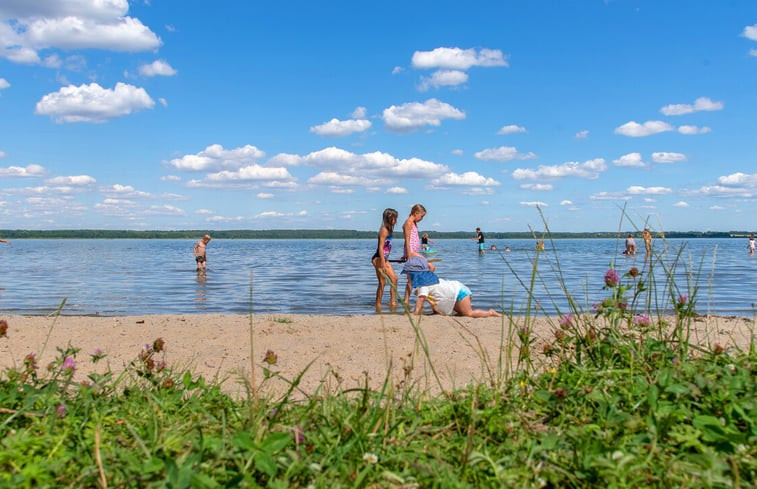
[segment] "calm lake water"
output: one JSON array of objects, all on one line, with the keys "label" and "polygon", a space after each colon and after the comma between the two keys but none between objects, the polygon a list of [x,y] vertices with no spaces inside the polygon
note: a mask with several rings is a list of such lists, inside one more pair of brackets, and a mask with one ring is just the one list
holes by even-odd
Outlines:
[{"label": "calm lake water", "polygon": [[[0,246],[3,271],[0,280],[0,314],[50,314],[66,299],[63,314],[104,315],[222,313],[372,314],[376,285],[375,271],[369,261],[376,240],[213,240],[208,247],[209,269],[204,279],[196,274],[191,240],[14,240],[12,246]],[[696,297],[698,313],[753,316],[757,294],[757,257],[748,256],[745,239],[655,240],[652,273],[656,286],[656,304],[670,304],[670,275],[679,289],[674,294]],[[610,239],[563,239],[547,243],[547,250],[539,254],[532,305],[541,314],[567,310],[565,288],[586,311],[608,294],[602,289],[604,273],[612,262],[622,274],[634,266],[648,274],[649,262],[642,253],[632,257],[621,255],[622,244]],[[505,309],[520,314],[525,312],[535,256],[533,240],[489,240],[501,249],[510,245],[511,253],[489,252],[479,257],[474,240],[436,240],[437,273],[442,277],[462,281],[473,290],[473,307]],[[401,251],[398,243],[390,258],[399,258]],[[401,274],[400,289],[406,281]]]}]

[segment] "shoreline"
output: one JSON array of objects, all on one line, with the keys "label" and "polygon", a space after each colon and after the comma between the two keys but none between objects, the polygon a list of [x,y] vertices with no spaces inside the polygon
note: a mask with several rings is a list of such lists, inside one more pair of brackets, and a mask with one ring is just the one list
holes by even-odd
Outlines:
[{"label": "shoreline", "polygon": [[[224,392],[245,396],[244,380],[249,381],[253,362],[255,385],[264,383],[262,392],[282,393],[288,385],[275,377],[264,382],[264,367],[292,381],[303,372],[299,388],[302,393],[312,394],[319,389],[329,392],[366,387],[380,389],[389,372],[395,388],[414,387],[433,392],[463,387],[467,384],[496,381],[498,366],[507,364],[508,352],[516,359],[518,345],[516,331],[525,321],[524,317],[483,318],[451,317],[432,315],[421,316],[417,326],[427,345],[433,369],[429,368],[427,359],[410,319],[404,315],[345,315],[262,314],[256,315],[213,314],[108,316],[54,316],[0,315],[8,324],[7,337],[0,338],[0,371],[22,366],[25,355],[35,353],[40,370],[59,356],[58,348],[64,349],[69,345],[78,349],[74,381],[84,381],[91,372],[104,373],[108,368],[119,374],[145,347],[162,337],[166,351],[155,356],[180,372],[188,369],[194,375],[202,375],[207,381],[222,380]],[[755,319],[737,316],[709,316],[694,318],[691,329],[691,342],[703,346],[719,345],[726,348],[747,348],[755,333]],[[556,317],[534,317],[530,323],[535,341],[531,348],[535,362],[548,362],[541,352],[544,345],[553,340],[558,321]],[[98,348],[107,356],[95,364],[91,363],[90,356]],[[269,350],[278,359],[274,365],[265,364],[263,360]]]}]

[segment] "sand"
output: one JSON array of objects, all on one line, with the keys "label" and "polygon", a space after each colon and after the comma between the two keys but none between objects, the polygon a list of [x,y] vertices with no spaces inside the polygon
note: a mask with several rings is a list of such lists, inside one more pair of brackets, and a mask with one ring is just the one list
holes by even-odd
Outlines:
[{"label": "sand", "polygon": [[[425,339],[434,376],[410,318],[403,315],[239,315],[214,314],[210,315],[156,315],[109,317],[75,316],[0,316],[8,322],[7,337],[0,338],[0,371],[21,366],[26,355],[35,352],[41,369],[59,355],[57,349],[70,345],[81,349],[76,357],[75,380],[84,380],[90,372],[121,371],[158,337],[165,341],[165,361],[175,369],[187,369],[210,380],[222,380],[224,391],[244,396],[243,381],[252,381],[265,392],[279,395],[286,387],[285,379],[292,380],[305,370],[296,394],[301,395],[365,387],[380,388],[389,374],[394,390],[412,386],[434,392],[462,387],[468,383],[495,382],[508,357],[516,358],[519,344],[514,331],[525,324],[523,318],[471,318],[422,315],[416,327]],[[746,348],[753,337],[755,323],[753,318],[709,316],[692,322],[692,342],[708,347],[718,344],[727,348]],[[535,340],[532,348],[537,365],[549,365],[550,360],[541,355],[542,347],[553,340],[557,322],[555,318],[531,319]],[[107,356],[97,364],[91,363],[90,354],[100,348]],[[268,365],[263,360],[269,350],[276,356],[276,364]],[[281,377],[264,380],[263,367]],[[250,374],[254,363],[254,377]]]}]

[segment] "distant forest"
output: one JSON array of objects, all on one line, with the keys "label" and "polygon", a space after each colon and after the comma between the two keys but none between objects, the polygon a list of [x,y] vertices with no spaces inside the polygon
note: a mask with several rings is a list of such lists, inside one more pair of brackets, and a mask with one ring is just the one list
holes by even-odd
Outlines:
[{"label": "distant forest", "polygon": [[[368,239],[377,237],[377,231],[337,230],[328,229],[324,230],[182,230],[173,231],[153,230],[83,230],[0,230],[0,237],[8,240],[19,239],[190,239],[197,240],[208,232],[215,239]],[[663,234],[668,238],[725,238],[734,237],[743,238],[752,234],[747,231],[710,232],[698,232],[692,231],[684,232],[670,231]],[[639,236],[640,231],[625,231],[616,232],[550,232],[551,239],[579,238],[611,238],[624,237],[629,233]],[[542,238],[542,233],[538,231],[535,235],[530,232],[485,232],[486,239],[525,239]],[[431,239],[452,239],[471,238],[475,233],[462,231],[450,232],[422,231],[428,233]],[[402,238],[402,232],[395,232],[395,238]],[[652,233],[656,237],[661,237],[662,233]]]}]

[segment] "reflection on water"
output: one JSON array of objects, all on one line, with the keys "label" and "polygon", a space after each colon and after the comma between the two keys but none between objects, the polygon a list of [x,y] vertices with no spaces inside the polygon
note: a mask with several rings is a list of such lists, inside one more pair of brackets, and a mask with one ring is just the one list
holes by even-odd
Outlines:
[{"label": "reflection on water", "polygon": [[[374,314],[376,276],[370,260],[376,240],[364,240],[213,240],[207,249],[210,267],[204,276],[196,273],[191,240],[14,240],[14,246],[0,248],[0,257],[6,266],[0,280],[0,313],[40,314],[53,312],[66,299],[64,314],[243,313]],[[532,307],[536,303],[538,313],[567,309],[566,293],[587,311],[608,293],[602,289],[604,273],[612,262],[621,275],[633,266],[645,272],[645,279],[656,284],[653,300],[658,304],[670,303],[670,298],[681,293],[697,298],[697,312],[704,313],[753,315],[757,259],[749,256],[743,239],[655,240],[655,254],[648,260],[643,253],[630,256],[622,254],[622,242],[605,239],[547,240],[544,250],[537,255],[533,240],[487,240],[487,247],[494,243],[498,249],[479,256],[476,242],[462,240],[435,240],[437,272],[441,277],[463,281],[473,292],[473,305],[478,308],[498,308],[523,314],[530,294],[534,261],[539,272],[533,279]],[[386,289],[383,310],[387,313],[389,295]],[[400,297],[404,289],[404,274],[400,276]],[[647,275],[651,262],[654,274]]]}]

